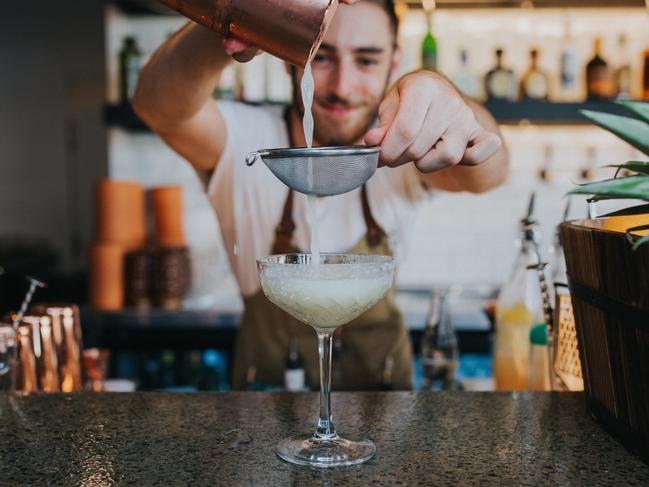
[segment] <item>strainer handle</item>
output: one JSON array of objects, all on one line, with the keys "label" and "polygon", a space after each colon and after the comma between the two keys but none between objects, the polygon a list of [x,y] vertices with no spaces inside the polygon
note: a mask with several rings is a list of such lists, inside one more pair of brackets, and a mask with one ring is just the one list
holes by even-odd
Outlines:
[{"label": "strainer handle", "polygon": [[259,150],[261,151],[256,151],[249,153],[246,157],[246,165],[250,167],[251,166],[256,162],[259,157],[262,157],[270,155],[270,152],[266,150]]}]

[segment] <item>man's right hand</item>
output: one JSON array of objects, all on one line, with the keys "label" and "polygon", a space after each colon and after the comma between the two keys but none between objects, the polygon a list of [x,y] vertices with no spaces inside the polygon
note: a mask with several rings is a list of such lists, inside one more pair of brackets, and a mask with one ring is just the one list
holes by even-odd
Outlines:
[{"label": "man's right hand", "polygon": [[[237,61],[244,63],[249,61],[262,52],[258,49],[248,44],[233,37],[231,37],[223,40],[223,45],[227,54]],[[359,0],[339,0],[343,4],[351,5]]]}]

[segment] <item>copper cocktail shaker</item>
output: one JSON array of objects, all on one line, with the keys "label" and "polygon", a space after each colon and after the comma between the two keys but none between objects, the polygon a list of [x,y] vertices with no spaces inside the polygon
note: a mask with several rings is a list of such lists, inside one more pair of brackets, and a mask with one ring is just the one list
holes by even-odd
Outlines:
[{"label": "copper cocktail shaker", "polygon": [[164,4],[193,20],[227,37],[234,37],[295,65],[304,67],[317,50],[327,27],[333,16],[338,0],[159,0]]}]

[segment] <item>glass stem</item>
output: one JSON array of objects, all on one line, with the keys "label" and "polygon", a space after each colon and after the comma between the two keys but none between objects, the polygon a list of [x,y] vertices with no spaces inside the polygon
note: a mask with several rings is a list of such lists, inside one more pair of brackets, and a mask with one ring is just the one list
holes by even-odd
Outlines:
[{"label": "glass stem", "polygon": [[324,439],[336,436],[332,419],[330,403],[331,379],[333,333],[318,333],[318,345],[320,361],[320,414],[316,432],[316,436]]}]

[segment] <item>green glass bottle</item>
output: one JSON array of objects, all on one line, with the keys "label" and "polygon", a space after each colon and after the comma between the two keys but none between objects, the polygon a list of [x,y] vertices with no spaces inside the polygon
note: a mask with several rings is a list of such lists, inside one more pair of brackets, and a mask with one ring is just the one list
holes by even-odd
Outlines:
[{"label": "green glass bottle", "polygon": [[437,50],[438,52],[437,42],[432,31],[432,15],[429,15],[428,20],[428,30],[422,44],[422,69],[435,70],[437,69]]}]

